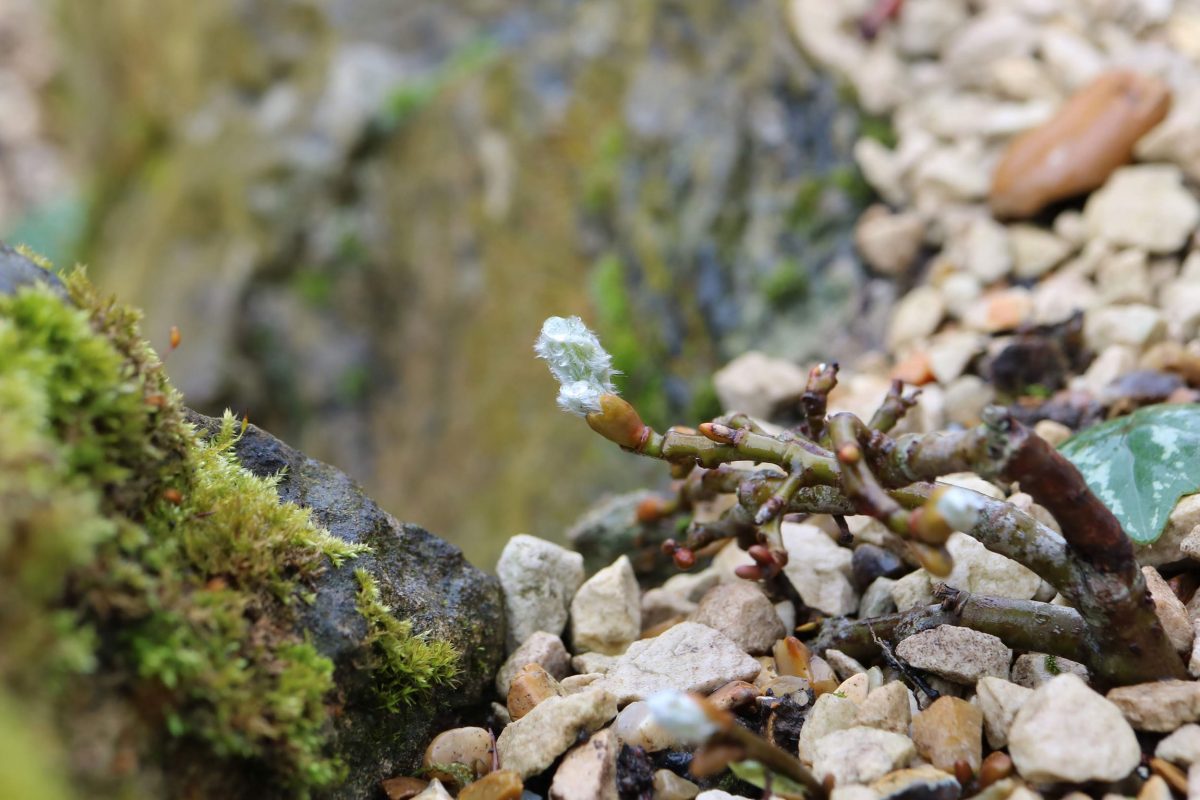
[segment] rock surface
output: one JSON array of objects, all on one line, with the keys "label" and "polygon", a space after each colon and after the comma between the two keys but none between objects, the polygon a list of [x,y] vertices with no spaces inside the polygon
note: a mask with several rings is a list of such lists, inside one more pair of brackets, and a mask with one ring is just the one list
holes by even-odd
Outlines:
[{"label": "rock surface", "polygon": [[1084,219],[1091,236],[1109,241],[1118,246],[1134,247],[1152,253],[1170,253],[1181,249],[1200,221],[1200,204],[1182,184],[1182,174],[1178,168],[1167,165],[1143,165],[1123,168],[1115,172],[1104,187],[1089,198],[1084,210]]},{"label": "rock surface", "polygon": [[617,800],[617,762],[621,744],[611,729],[604,729],[568,752],[556,770],[550,788],[549,797],[553,800]]},{"label": "rock surface", "polygon": [[789,554],[788,564],[784,568],[784,573],[806,604],[831,616],[850,614],[857,608],[858,598],[851,581],[853,553],[849,549],[839,547],[822,529],[810,524],[785,522],[782,527],[783,543]]},{"label": "rock surface", "polygon": [[939,698],[912,720],[912,738],[919,754],[934,766],[947,772],[953,772],[960,761],[969,764],[973,772],[977,772],[982,763],[983,715],[979,708],[959,698],[944,696]]},{"label": "rock surface", "polygon": [[[350,777],[337,796],[360,797],[373,790],[382,778],[415,768],[438,713],[476,703],[494,675],[503,646],[505,624],[500,582],[468,564],[459,549],[417,526],[402,523],[378,507],[350,477],[295,450],[251,423],[234,446],[243,467],[259,476],[281,476],[277,489],[281,499],[310,509],[316,522],[340,539],[371,545],[372,551],[322,575],[313,588],[316,603],[300,608],[300,625],[321,652],[332,658],[343,697],[343,713],[338,717],[337,750],[345,755]],[[374,693],[374,681],[359,668],[367,628],[355,605],[359,587],[353,572],[364,568],[376,578],[383,600],[400,619],[412,619],[415,628],[446,639],[471,657],[463,658],[456,691],[439,693],[433,702],[390,713],[381,707]],[[190,420],[203,431],[217,431],[220,421],[193,413]]]},{"label": "rock surface", "polygon": [[976,685],[976,700],[983,715],[986,735],[990,746],[996,749],[1006,747],[1008,740],[1008,734],[1017,713],[1033,693],[1032,689],[995,677],[985,676]]},{"label": "rock surface", "polygon": [[1119,687],[1111,690],[1106,698],[1118,708],[1135,730],[1159,732],[1170,732],[1185,724],[1200,721],[1200,681],[1166,680],[1158,682]]},{"label": "rock surface", "polygon": [[1065,658],[1041,653],[1024,653],[1014,661],[1011,676],[1012,682],[1023,687],[1034,689],[1060,674],[1069,673],[1076,675],[1086,682],[1089,677],[1087,668],[1083,665]]},{"label": "rock surface", "polygon": [[558,635],[539,631],[530,635],[508,658],[497,673],[495,683],[497,693],[502,697],[507,697],[512,678],[528,663],[537,663],[556,679],[561,680],[570,674],[570,656]]},{"label": "rock surface", "polygon": [[1075,675],[1065,674],[1055,678],[1036,689],[1018,712],[1009,732],[1009,751],[1020,775],[1032,782],[1074,781],[1114,781],[1125,777],[1139,764],[1141,753],[1136,736],[1117,706],[1092,690]]}]

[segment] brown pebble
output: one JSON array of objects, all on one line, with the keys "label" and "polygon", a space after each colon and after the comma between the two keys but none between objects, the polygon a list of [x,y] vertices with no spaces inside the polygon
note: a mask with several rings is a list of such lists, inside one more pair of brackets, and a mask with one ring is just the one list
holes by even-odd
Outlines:
[{"label": "brown pebble", "polygon": [[517,800],[523,792],[523,782],[519,774],[510,770],[500,770],[488,774],[465,787],[458,795],[458,800]]},{"label": "brown pebble", "polygon": [[541,702],[551,697],[564,695],[563,688],[540,664],[532,663],[523,667],[512,680],[507,698],[507,708],[513,720],[519,720]]},{"label": "brown pebble", "polygon": [[381,786],[388,800],[408,800],[418,794],[425,789],[429,782],[428,780],[411,777],[396,777],[382,781]]},{"label": "brown pebble", "polygon": [[985,758],[979,772],[979,785],[981,789],[1010,776],[1013,772],[1014,767],[1011,757],[1002,751],[995,751]]},{"label": "brown pebble", "polygon": [[1161,777],[1176,791],[1185,796],[1188,794],[1188,776],[1183,770],[1171,763],[1160,758],[1155,757],[1150,759],[1149,765],[1152,772],[1156,775]]},{"label": "brown pebble", "polygon": [[914,718],[912,724],[912,738],[919,754],[939,769],[952,773],[965,783],[959,774],[960,769],[965,769],[968,781],[982,763],[982,737],[983,715],[979,709],[962,699],[949,696],[942,696]]},{"label": "brown pebble", "polygon": [[1152,775],[1149,779],[1142,787],[1137,796],[1137,800],[1172,800],[1171,790],[1164,778],[1158,775]]},{"label": "brown pebble", "polygon": [[912,385],[923,385],[935,380],[928,355],[921,351],[914,351],[903,359],[895,364],[890,373],[891,378]]},{"label": "brown pebble", "polygon": [[726,710],[743,706],[753,701],[759,694],[759,689],[752,684],[745,681],[736,680],[728,683],[717,689],[707,698],[710,704],[719,709]]},{"label": "brown pebble", "polygon": [[430,778],[437,778],[452,791],[460,786],[458,779],[452,774],[433,769],[434,765],[462,764],[476,777],[482,776],[492,770],[494,741],[488,730],[477,727],[461,727],[445,731],[437,735],[427,747],[423,759],[423,766]]},{"label": "brown pebble", "polygon": [[1135,142],[1167,116],[1171,102],[1170,89],[1157,77],[1124,70],[1114,70],[1102,74],[1067,100],[1055,116],[1042,125],[1014,139],[1003,154],[994,173],[989,199],[990,208],[998,217],[1029,217],[1056,201],[1066,199],[1101,186],[1115,169],[1131,161]]},{"label": "brown pebble", "polygon": [[773,650],[777,673],[781,675],[791,675],[807,679],[811,681],[813,677],[811,670],[811,654],[807,646],[791,635],[775,643]]}]

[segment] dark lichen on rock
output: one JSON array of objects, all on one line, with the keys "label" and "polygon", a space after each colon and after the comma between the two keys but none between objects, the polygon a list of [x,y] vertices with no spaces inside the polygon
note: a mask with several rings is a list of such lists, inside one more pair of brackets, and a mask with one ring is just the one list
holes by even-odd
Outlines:
[{"label": "dark lichen on rock", "polygon": [[[62,284],[13,250],[4,247],[0,257],[0,490],[0,742],[19,741],[30,731],[46,739],[41,759],[28,759],[0,781],[4,796],[68,796],[89,793],[170,796],[191,793],[243,796],[365,795],[388,770],[410,768],[416,756],[396,740],[422,737],[447,702],[430,703],[424,714],[402,713],[378,698],[417,698],[450,688],[460,661],[468,666],[459,698],[475,698],[502,648],[490,646],[488,604],[499,606],[499,588],[431,534],[394,537],[395,529],[408,530],[377,509],[346,476],[318,462],[304,463],[307,482],[280,469],[289,465],[282,456],[271,470],[246,468],[243,452],[300,454],[229,414],[219,421],[190,414],[166,378],[161,362],[138,332],[138,314],[98,295],[80,270]],[[402,577],[384,575],[408,545],[418,545],[411,558],[445,557],[449,565]],[[356,567],[372,590],[366,605],[341,597]],[[482,613],[476,628],[461,625],[460,596]],[[380,747],[345,749],[373,734],[394,752],[381,758]],[[397,585],[430,577],[441,582],[397,593]],[[490,660],[473,658],[480,647],[498,654]],[[370,550],[393,533],[382,556]]]}]

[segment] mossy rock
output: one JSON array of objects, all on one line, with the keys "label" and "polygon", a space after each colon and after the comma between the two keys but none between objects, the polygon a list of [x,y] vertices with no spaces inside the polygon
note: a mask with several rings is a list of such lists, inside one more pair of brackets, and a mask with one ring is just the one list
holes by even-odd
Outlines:
[{"label": "mossy rock", "polygon": [[419,528],[400,524],[370,501],[352,480],[227,414],[218,421],[190,413],[165,378],[160,360],[138,333],[138,315],[98,295],[78,270],[64,284],[32,261],[0,245],[0,503],[0,751],[32,753],[0,774],[0,796],[372,797],[381,778],[412,770],[434,723],[479,699],[502,654],[503,620],[498,582],[468,565],[459,551]]}]

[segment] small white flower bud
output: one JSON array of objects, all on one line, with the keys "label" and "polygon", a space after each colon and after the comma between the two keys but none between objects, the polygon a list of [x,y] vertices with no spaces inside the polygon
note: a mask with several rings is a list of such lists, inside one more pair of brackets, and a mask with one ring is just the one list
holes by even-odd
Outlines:
[{"label": "small white flower bud", "polygon": [[646,702],[654,721],[682,744],[700,744],[717,732],[718,727],[693,698],[682,692],[668,689],[652,695]]},{"label": "small white flower bud", "polygon": [[617,394],[612,382],[612,357],[606,352],[593,332],[589,330],[579,317],[550,317],[545,322],[535,345],[536,354],[547,362],[551,372],[561,385],[558,397],[558,405],[568,412],[583,416],[600,410],[599,397],[604,394]]}]

